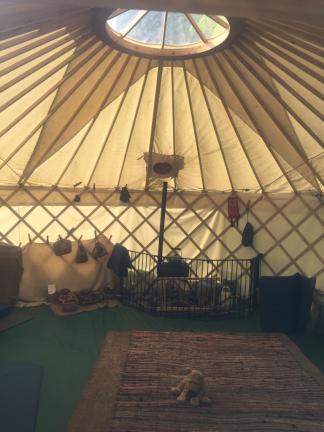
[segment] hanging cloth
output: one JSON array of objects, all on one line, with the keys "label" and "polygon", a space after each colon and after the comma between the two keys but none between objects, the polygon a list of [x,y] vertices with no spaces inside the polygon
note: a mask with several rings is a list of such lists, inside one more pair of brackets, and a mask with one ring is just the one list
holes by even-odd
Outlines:
[{"label": "hanging cloth", "polygon": [[248,201],[246,212],[247,216],[247,221],[245,226],[243,230],[242,237],[242,245],[246,247],[250,247],[253,245],[254,229],[251,223],[250,224],[248,220],[249,216],[250,201]]},{"label": "hanging cloth", "polygon": [[133,267],[129,254],[128,250],[123,246],[117,243],[114,247],[112,254],[108,262],[107,263],[107,267],[111,269],[117,276],[122,277],[127,277],[128,273],[128,269]]}]

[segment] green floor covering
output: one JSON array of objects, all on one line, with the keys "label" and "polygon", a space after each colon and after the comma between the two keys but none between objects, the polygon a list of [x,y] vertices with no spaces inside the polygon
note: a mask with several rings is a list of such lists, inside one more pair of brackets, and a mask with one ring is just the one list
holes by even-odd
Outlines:
[{"label": "green floor covering", "polygon": [[[67,422],[78,400],[82,388],[86,381],[92,366],[97,356],[105,334],[109,330],[125,331],[134,329],[141,330],[161,330],[226,331],[259,331],[257,318],[245,320],[207,321],[176,319],[157,317],[124,307],[107,310],[102,310],[66,317],[55,316],[51,310],[46,307],[38,307],[24,311],[33,315],[35,319],[0,333],[0,365],[18,362],[30,362],[44,366],[44,377],[37,426],[37,432],[63,432]],[[292,338],[308,357],[324,372],[324,336],[309,333],[292,335]]]}]

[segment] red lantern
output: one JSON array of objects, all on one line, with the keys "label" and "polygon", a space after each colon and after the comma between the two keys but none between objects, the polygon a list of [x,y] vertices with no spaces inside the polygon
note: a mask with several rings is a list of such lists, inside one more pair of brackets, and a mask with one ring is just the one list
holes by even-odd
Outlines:
[{"label": "red lantern", "polygon": [[238,197],[234,195],[228,198],[228,217],[230,221],[231,225],[237,227],[238,225],[238,221],[240,216],[239,209]]}]

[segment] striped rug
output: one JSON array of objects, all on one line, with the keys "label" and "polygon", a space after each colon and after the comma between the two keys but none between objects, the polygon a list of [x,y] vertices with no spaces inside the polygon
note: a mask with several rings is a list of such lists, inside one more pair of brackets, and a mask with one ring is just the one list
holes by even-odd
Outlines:
[{"label": "striped rug", "polygon": [[[312,365],[286,336],[277,334],[161,332],[112,333],[107,335],[100,355],[82,397],[78,408],[69,425],[69,431],[88,432],[181,432],[283,431],[324,432],[324,376]],[[188,403],[179,403],[169,390],[184,376],[186,367],[198,368],[204,373],[208,396],[212,401],[211,405],[205,405],[195,408]]]}]

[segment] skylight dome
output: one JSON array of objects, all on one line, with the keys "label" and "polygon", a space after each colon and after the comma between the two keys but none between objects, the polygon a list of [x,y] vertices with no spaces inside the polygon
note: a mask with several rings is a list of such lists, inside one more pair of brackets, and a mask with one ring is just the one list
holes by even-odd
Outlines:
[{"label": "skylight dome", "polygon": [[230,31],[230,25],[228,20],[223,16],[167,12],[163,11],[131,10],[118,9],[108,17],[106,24],[106,30],[110,38],[117,44],[127,49],[141,53],[162,56],[185,56],[200,53],[202,53],[221,45],[228,38]]}]

